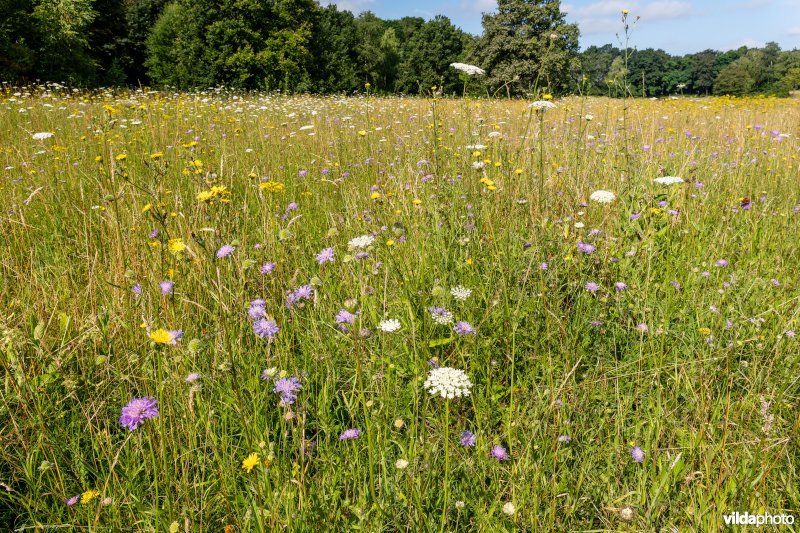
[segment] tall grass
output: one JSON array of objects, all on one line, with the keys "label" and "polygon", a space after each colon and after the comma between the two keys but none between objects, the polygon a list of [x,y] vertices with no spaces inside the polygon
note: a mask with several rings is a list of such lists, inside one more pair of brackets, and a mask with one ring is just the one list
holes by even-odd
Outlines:
[{"label": "tall grass", "polygon": [[[532,122],[526,101],[293,97],[226,93],[67,93],[54,88],[9,89],[1,98],[0,339],[3,384],[0,393],[0,521],[6,529],[57,527],[79,530],[221,531],[365,529],[370,530],[718,530],[728,511],[799,513],[798,449],[798,264],[800,112],[793,102],[773,99],[563,100]],[[473,384],[472,395],[445,403],[422,388],[429,370],[438,364],[463,369]],[[123,405],[140,396],[156,397],[160,413],[131,432],[118,423]],[[259,298],[280,329],[273,340],[258,338],[247,315],[250,301]],[[476,335],[460,335],[431,319],[430,307],[443,307],[476,328]],[[281,403],[274,384],[282,376],[299,378],[302,388],[293,404]],[[148,335],[160,328],[184,331],[176,345],[155,344]],[[364,260],[347,243],[365,233],[376,237]],[[309,283],[312,298],[287,307],[287,292]],[[617,194],[610,205],[588,201],[598,188]],[[355,314],[355,323],[339,329],[334,317],[343,308]],[[399,319],[402,329],[388,334],[377,328],[382,319]],[[652,181],[663,175],[681,176],[686,183],[665,187]],[[314,255],[332,246],[335,260],[319,266]],[[474,448],[458,444],[466,429],[477,436]],[[473,290],[464,302],[449,292],[458,285]],[[226,189],[205,202],[197,196],[214,186]],[[508,450],[507,462],[489,455],[496,444]],[[357,439],[339,440],[343,430],[360,429]],[[254,452],[259,459],[249,472],[241,463]],[[162,280],[175,281],[173,293],[161,295]],[[634,445],[645,451],[641,465],[631,457]],[[577,250],[579,241],[597,247],[591,255]],[[215,256],[226,243],[236,249],[225,258]],[[66,504],[64,500],[83,493],[86,503]],[[35,132],[53,132],[52,139],[32,140]]]}]

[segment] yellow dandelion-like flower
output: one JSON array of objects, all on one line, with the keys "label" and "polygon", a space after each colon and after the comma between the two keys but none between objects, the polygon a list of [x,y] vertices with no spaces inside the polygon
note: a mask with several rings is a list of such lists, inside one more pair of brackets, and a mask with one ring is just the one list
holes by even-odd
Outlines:
[{"label": "yellow dandelion-like flower", "polygon": [[81,497],[80,504],[87,504],[99,496],[101,494],[97,490],[91,489],[84,492]]},{"label": "yellow dandelion-like flower", "polygon": [[422,204],[422,200],[418,199],[414,199],[413,202],[414,205],[418,205]]},{"label": "yellow dandelion-like flower", "polygon": [[124,154],[119,154],[114,158],[118,161],[122,161],[126,159],[127,157],[127,155],[123,153]]},{"label": "yellow dandelion-like flower", "polygon": [[370,196],[371,199],[376,200],[374,199],[378,199],[382,196],[381,195],[379,192],[375,191]]},{"label": "yellow dandelion-like flower", "polygon": [[359,136],[366,136],[367,132],[364,130],[359,130],[358,133]]},{"label": "yellow dandelion-like flower", "polygon": [[258,464],[260,459],[259,454],[254,452],[249,455],[248,457],[243,460],[242,464],[242,468],[246,470],[248,473]]},{"label": "yellow dandelion-like flower", "polygon": [[141,212],[144,213],[145,213],[151,210],[152,209],[152,205],[153,204],[149,203],[142,208]]},{"label": "yellow dandelion-like flower", "polygon": [[390,247],[394,245],[395,243],[396,242],[392,239],[390,239],[386,241],[386,245]]},{"label": "yellow dandelion-like flower", "polygon": [[279,193],[284,190],[285,186],[282,182],[270,181],[266,181],[259,184],[259,189],[272,193]]},{"label": "yellow dandelion-like flower", "polygon": [[186,249],[186,245],[183,242],[181,238],[173,238],[168,241],[168,248],[170,252],[174,253],[178,253],[182,252]]},{"label": "yellow dandelion-like flower", "polygon": [[207,202],[211,201],[214,197],[214,195],[212,191],[208,190],[204,191],[201,191],[196,197],[196,199],[203,202]]},{"label": "yellow dandelion-like flower", "polygon": [[172,333],[162,328],[160,328],[150,333],[149,337],[154,343],[160,344],[171,345],[175,339]]},{"label": "yellow dandelion-like flower", "polygon": [[153,153],[150,155],[151,159],[158,159],[163,157],[163,153],[161,152],[155,152],[157,153]]}]

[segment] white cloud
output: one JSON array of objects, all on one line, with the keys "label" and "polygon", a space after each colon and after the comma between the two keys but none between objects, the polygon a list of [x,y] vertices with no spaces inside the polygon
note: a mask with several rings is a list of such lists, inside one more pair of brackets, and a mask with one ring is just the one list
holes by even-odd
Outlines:
[{"label": "white cloud", "polygon": [[796,27],[789,28],[786,33],[790,36],[800,36],[800,26],[794,26]]},{"label": "white cloud", "polygon": [[582,34],[604,33],[622,30],[621,18],[623,9],[629,9],[629,22],[640,16],[640,22],[656,22],[660,20],[686,17],[692,14],[692,6],[687,2],[679,0],[656,0],[652,2],[635,3],[630,1],[614,0],[610,1],[601,1],[578,7],[570,4],[562,4],[562,10],[568,13],[570,19],[577,21]]}]

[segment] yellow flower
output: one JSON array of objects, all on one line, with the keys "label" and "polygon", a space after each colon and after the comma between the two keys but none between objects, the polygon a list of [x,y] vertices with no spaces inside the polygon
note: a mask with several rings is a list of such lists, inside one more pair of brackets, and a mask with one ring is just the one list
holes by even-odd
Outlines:
[{"label": "yellow flower", "polygon": [[379,192],[375,191],[370,196],[371,199],[376,200],[374,199],[379,199],[381,196]]},{"label": "yellow flower", "polygon": [[711,333],[711,332],[710,328],[704,327],[700,327],[697,331],[703,335],[710,335]]},{"label": "yellow flower", "polygon": [[150,202],[143,207],[141,212],[144,213],[152,209],[152,205]]},{"label": "yellow flower", "polygon": [[95,157],[95,161],[97,162],[101,162],[103,161],[103,157],[98,155],[98,156]]},{"label": "yellow flower", "polygon": [[358,133],[359,136],[366,136],[367,132],[364,130],[359,130]]},{"label": "yellow flower", "polygon": [[552,100],[553,98],[552,94],[546,93],[542,95],[543,100]]},{"label": "yellow flower", "polygon": [[395,243],[395,241],[391,239],[390,239],[386,241],[386,245],[390,247],[394,245]]},{"label": "yellow flower", "polygon": [[81,504],[88,504],[94,499],[98,497],[100,493],[93,489],[85,491],[82,495],[80,500]]},{"label": "yellow flower", "polygon": [[185,250],[187,246],[183,242],[181,238],[174,238],[169,240],[168,247],[169,251],[175,253],[179,253]]},{"label": "yellow flower", "polygon": [[285,187],[283,183],[274,181],[266,181],[259,184],[259,189],[264,190],[268,192],[274,193],[278,193],[283,191]]},{"label": "yellow flower", "polygon": [[178,533],[180,526],[178,522],[177,521],[173,521],[170,525],[169,530],[170,533]]},{"label": "yellow flower", "polygon": [[418,199],[414,199],[413,202],[414,205],[418,205],[422,204],[422,200]]},{"label": "yellow flower", "polygon": [[259,454],[254,452],[250,454],[247,458],[243,460],[242,464],[242,468],[246,470],[249,473],[258,463],[260,459]]},{"label": "yellow flower", "polygon": [[119,154],[114,158],[118,161],[126,160],[127,156],[126,154]]},{"label": "yellow flower", "polygon": [[201,191],[196,197],[197,200],[204,202],[208,202],[213,199],[214,195],[210,190],[205,190],[207,191]]},{"label": "yellow flower", "polygon": [[149,338],[154,342],[158,344],[166,344],[164,345],[172,344],[174,340],[174,337],[172,333],[162,328],[160,328],[150,333]]},{"label": "yellow flower", "polygon": [[163,153],[159,152],[155,152],[157,153],[153,153],[150,155],[151,159],[158,159],[162,157],[163,157]]}]

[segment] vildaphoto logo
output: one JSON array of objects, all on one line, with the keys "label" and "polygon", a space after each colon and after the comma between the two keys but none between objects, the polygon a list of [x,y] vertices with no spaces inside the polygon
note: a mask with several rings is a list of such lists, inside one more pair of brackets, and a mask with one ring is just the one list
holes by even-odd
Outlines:
[{"label": "vildaphoto logo", "polygon": [[741,513],[737,511],[723,516],[726,525],[753,525],[757,526],[768,525],[793,525],[795,520],[793,515],[789,515],[751,514],[747,512]]}]

